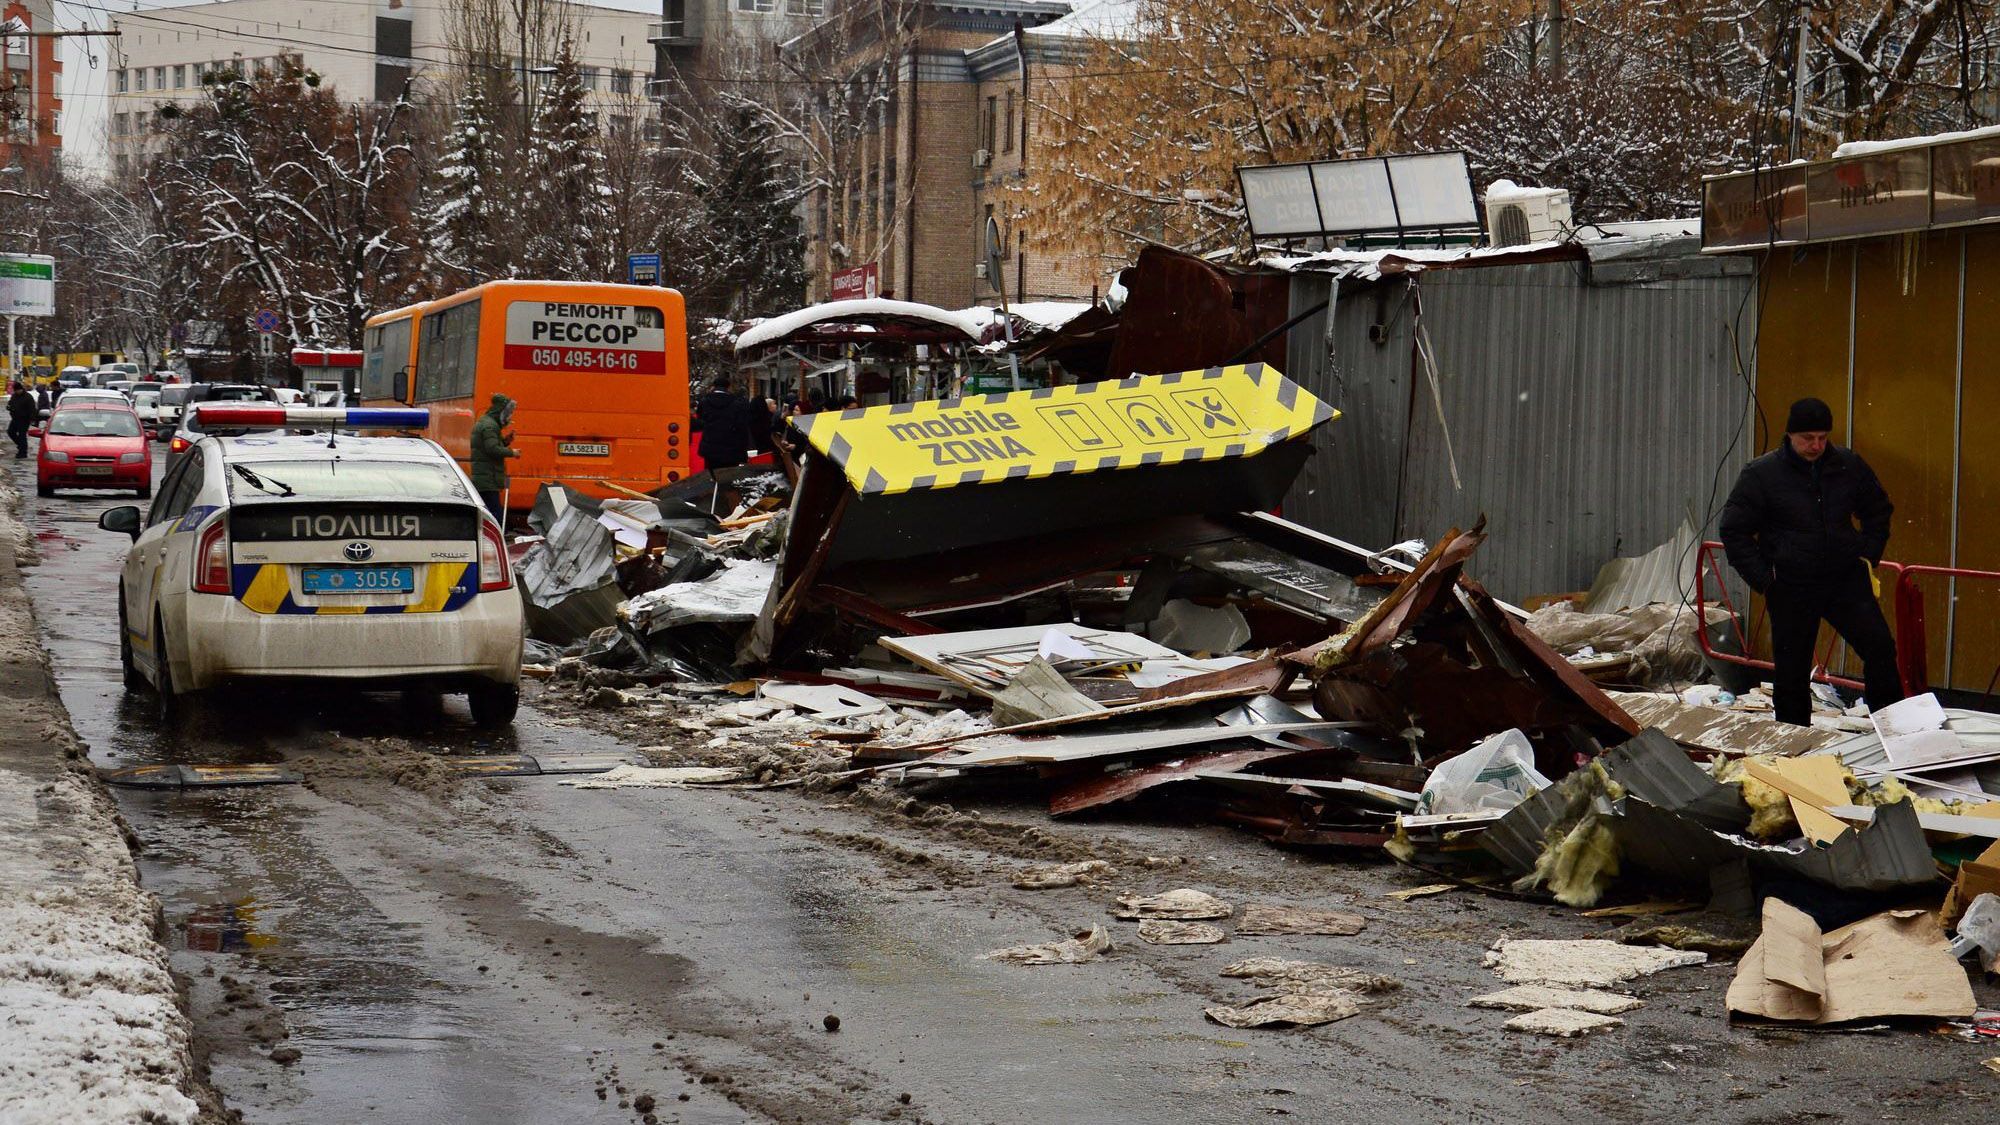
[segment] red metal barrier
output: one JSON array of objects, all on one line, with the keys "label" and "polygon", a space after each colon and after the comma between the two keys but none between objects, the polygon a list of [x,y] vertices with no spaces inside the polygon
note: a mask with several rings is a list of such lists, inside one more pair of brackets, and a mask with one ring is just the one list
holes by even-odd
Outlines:
[{"label": "red metal barrier", "polygon": [[[1924,600],[1918,582],[1927,577],[2000,582],[2000,571],[1915,564],[1907,565],[1885,560],[1877,566],[1891,586],[1891,622],[1897,645],[1899,677],[1906,693],[1913,694],[1931,690],[1928,662],[1928,639]],[[1716,585],[1740,647],[1746,654],[1752,651],[1741,617],[1720,577],[1723,572],[1722,543],[1708,540],[1702,544],[1697,573],[1697,608],[1705,623],[1711,566],[1718,576]],[[1771,661],[1717,651],[1712,647],[1705,627],[1697,633],[1702,652],[1711,659],[1770,672],[1773,667]],[[1824,671],[1830,650],[1816,654],[1813,679],[1857,690],[1863,688],[1862,682]]]},{"label": "red metal barrier", "polygon": [[[1929,690],[1927,633],[1922,592],[1917,587],[1918,580],[1928,576],[2000,582],[2000,572],[1965,568],[1913,564],[1902,567],[1893,592],[1899,668],[1906,692],[1914,693]],[[1905,643],[1905,637],[1912,639],[1915,643]]]}]

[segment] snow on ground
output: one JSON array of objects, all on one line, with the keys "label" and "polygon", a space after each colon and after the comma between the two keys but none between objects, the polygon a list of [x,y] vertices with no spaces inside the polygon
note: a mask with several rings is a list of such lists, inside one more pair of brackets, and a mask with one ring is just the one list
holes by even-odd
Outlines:
[{"label": "snow on ground", "polygon": [[79,759],[81,750],[58,700],[53,697],[15,561],[31,555],[22,526],[12,514],[16,501],[13,485],[0,475],[0,634],[15,642],[0,649],[0,1121],[8,1125],[183,1123],[195,1121],[189,1023],[180,1009],[165,950],[154,940],[157,902],[141,888],[110,799]]},{"label": "snow on ground", "polygon": [[19,1125],[43,1122],[192,1122],[197,1105],[181,1091],[189,1060],[189,1026],[179,1009],[163,951],[152,937],[153,901],[129,882],[122,894],[115,888],[39,890],[20,900],[0,902],[0,1120]]}]

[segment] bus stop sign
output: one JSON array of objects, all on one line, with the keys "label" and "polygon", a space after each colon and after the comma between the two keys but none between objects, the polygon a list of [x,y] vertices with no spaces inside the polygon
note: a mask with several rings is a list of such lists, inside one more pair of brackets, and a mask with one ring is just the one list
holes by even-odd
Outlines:
[{"label": "bus stop sign", "polygon": [[661,255],[657,253],[628,254],[628,282],[632,284],[647,285],[660,285]]}]

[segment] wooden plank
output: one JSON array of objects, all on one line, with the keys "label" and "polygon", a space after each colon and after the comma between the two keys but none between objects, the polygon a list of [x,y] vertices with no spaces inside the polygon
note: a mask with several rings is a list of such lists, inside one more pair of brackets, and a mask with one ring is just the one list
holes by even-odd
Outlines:
[{"label": "wooden plank", "polygon": [[1846,772],[1839,759],[1828,754],[1778,759],[1768,765],[1756,758],[1744,759],[1745,773],[1778,789],[1790,799],[1792,810],[1806,838],[1817,844],[1830,843],[1849,829],[1846,823],[1824,811],[1831,805],[1847,804],[1849,797],[1844,780]]}]

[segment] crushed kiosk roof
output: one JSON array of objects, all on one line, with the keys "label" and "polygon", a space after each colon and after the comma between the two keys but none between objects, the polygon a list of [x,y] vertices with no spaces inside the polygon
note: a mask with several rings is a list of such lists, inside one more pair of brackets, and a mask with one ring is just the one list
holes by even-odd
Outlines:
[{"label": "crushed kiosk roof", "polygon": [[903,403],[804,416],[797,423],[814,449],[839,466],[854,489],[866,496],[1178,463],[1250,457],[1336,417],[1338,412],[1265,364],[1251,364],[944,400]]}]

